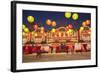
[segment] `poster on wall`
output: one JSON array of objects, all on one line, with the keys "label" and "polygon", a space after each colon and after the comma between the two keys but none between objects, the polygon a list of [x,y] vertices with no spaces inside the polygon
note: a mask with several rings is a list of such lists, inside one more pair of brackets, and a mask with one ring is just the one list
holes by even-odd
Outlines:
[{"label": "poster on wall", "polygon": [[66,4],[46,3],[34,2],[16,1],[12,1],[11,4],[11,70],[12,72],[29,71],[48,70],[59,69],[80,68],[87,67],[97,67],[97,6],[77,5]]}]

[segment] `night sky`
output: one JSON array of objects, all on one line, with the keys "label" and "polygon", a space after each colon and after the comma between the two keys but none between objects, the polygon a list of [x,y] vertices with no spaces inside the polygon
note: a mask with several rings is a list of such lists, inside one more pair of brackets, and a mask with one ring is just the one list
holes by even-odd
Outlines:
[{"label": "night sky", "polygon": [[[34,24],[38,24],[39,28],[40,26],[44,26],[45,30],[51,30],[53,28],[57,28],[61,26],[67,26],[68,24],[72,24],[73,28],[75,29],[79,29],[82,24],[82,22],[88,19],[91,20],[91,14],[89,13],[79,13],[77,12],[79,16],[78,20],[73,20],[72,18],[68,19],[65,17],[65,12],[60,12],[46,11],[39,11],[27,10],[23,10],[23,24],[25,24],[32,32],[33,28],[32,25],[29,24],[27,20],[27,16],[34,16],[35,20],[33,24],[34,26]],[[55,27],[46,25],[46,20],[49,19],[53,21],[53,20],[56,21],[57,25]],[[72,13],[73,15],[73,12]]]}]

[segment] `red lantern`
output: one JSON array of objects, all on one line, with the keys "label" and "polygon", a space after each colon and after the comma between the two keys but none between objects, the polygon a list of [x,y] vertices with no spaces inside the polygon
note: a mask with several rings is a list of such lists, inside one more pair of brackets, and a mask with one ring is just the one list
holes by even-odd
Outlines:
[{"label": "red lantern", "polygon": [[72,29],[73,28],[72,24],[70,24],[68,25],[69,29]]},{"label": "red lantern", "polygon": [[37,30],[38,29],[38,25],[36,24],[34,25],[33,26],[34,30]]}]

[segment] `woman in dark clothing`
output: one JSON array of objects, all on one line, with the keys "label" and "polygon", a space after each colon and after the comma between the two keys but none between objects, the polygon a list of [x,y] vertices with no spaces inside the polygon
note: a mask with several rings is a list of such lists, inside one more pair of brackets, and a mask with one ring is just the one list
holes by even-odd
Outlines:
[{"label": "woman in dark clothing", "polygon": [[40,58],[41,56],[41,52],[42,54],[41,50],[41,46],[38,46],[37,44],[36,49],[36,55],[37,53],[36,58]]},{"label": "woman in dark clothing", "polygon": [[85,43],[81,45],[84,47],[82,47],[82,51],[88,52],[87,51],[87,44]]},{"label": "woman in dark clothing", "polygon": [[65,52],[68,53],[69,47],[67,44],[65,47]]},{"label": "woman in dark clothing", "polygon": [[65,51],[64,48],[65,50],[65,45],[63,44],[61,44],[61,48],[63,53]]},{"label": "woman in dark clothing", "polygon": [[51,53],[53,53],[53,47],[51,46],[49,46],[51,50]]}]

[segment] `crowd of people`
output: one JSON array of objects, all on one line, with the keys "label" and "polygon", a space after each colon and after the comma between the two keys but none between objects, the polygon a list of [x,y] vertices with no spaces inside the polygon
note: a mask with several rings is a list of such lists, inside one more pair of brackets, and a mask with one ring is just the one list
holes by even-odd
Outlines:
[{"label": "crowd of people", "polygon": [[72,53],[72,54],[76,52],[76,53],[81,52],[79,53],[83,52],[87,52],[91,50],[91,44],[89,43],[59,43],[45,44],[32,44],[26,43],[23,47],[23,54],[30,54],[35,53],[36,55],[36,57],[40,57],[42,55],[40,54],[47,53],[52,53],[50,54],[55,53]]}]

